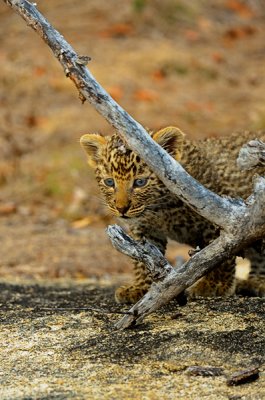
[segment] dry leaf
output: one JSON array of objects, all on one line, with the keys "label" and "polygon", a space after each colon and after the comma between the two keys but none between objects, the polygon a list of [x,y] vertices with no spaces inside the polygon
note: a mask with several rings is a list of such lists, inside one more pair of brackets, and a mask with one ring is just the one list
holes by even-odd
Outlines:
[{"label": "dry leaf", "polygon": [[150,102],[154,101],[158,98],[158,94],[155,92],[151,90],[147,89],[140,89],[135,91],[134,96],[136,100]]},{"label": "dry leaf", "polygon": [[133,26],[129,23],[119,23],[111,26],[105,30],[104,30],[100,32],[100,36],[105,38],[108,37],[123,37],[128,36],[132,34],[134,30]]},{"label": "dry leaf", "polygon": [[197,31],[192,30],[188,29],[189,30],[185,30],[184,35],[186,38],[188,40],[192,42],[196,42],[196,41],[200,40],[201,36],[199,32]]},{"label": "dry leaf", "polygon": [[231,28],[225,31],[224,36],[225,42],[228,46],[229,45],[235,41],[241,39],[245,39],[246,37],[254,35],[256,32],[257,31],[255,27],[251,26],[241,26],[237,27]]},{"label": "dry leaf", "polygon": [[223,63],[225,60],[224,56],[220,53],[219,52],[215,52],[213,53],[212,54],[212,59],[217,63]]},{"label": "dry leaf", "polygon": [[254,11],[250,6],[246,4],[241,1],[237,0],[228,0],[226,3],[226,8],[227,8],[233,11],[239,15],[244,18],[251,18],[256,15],[255,14]]},{"label": "dry leaf", "polygon": [[16,205],[12,202],[7,202],[9,203],[0,204],[0,215],[8,215],[16,212],[17,210],[17,209]]},{"label": "dry leaf", "polygon": [[165,71],[162,69],[157,69],[159,70],[155,70],[152,74],[152,78],[157,81],[161,81],[165,79],[167,75]]},{"label": "dry leaf", "polygon": [[75,220],[77,221],[72,222],[71,226],[76,229],[80,229],[84,228],[88,226],[93,222],[93,218],[92,218],[89,216],[81,219]]},{"label": "dry leaf", "polygon": [[118,86],[112,86],[106,87],[107,92],[108,92],[115,101],[120,101],[122,99],[124,92],[123,94],[123,90],[120,86],[116,85]]},{"label": "dry leaf", "polygon": [[41,66],[38,66],[34,68],[33,73],[34,75],[39,77],[44,75],[46,74],[46,70],[45,68]]}]

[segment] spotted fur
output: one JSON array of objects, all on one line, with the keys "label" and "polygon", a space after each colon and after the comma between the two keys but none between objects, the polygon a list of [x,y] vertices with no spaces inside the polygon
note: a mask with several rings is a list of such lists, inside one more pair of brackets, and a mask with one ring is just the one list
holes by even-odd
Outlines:
[{"label": "spotted fur", "polygon": [[[94,170],[99,187],[108,208],[111,213],[127,223],[134,238],[140,239],[144,237],[157,246],[164,255],[168,238],[196,247],[203,248],[218,235],[218,229],[196,213],[168,190],[137,154],[130,150],[116,133],[108,138],[95,134],[83,135],[80,141],[88,156],[88,163]],[[169,127],[152,134],[153,139],[168,151],[170,155],[177,159],[192,176],[208,188],[221,195],[246,198],[251,194],[253,171],[241,171],[237,168],[236,160],[240,147],[249,140],[254,138],[258,135],[252,133],[234,134],[229,137],[218,139],[209,139],[197,142],[192,142],[186,139],[184,134],[178,129],[174,127]],[[225,296],[233,294],[236,288],[235,275],[235,257],[232,257],[202,278],[188,290],[189,296]],[[152,281],[143,264],[136,262],[134,266],[135,278],[131,284],[117,288],[115,295],[116,301],[120,303],[133,303],[143,296],[148,289]],[[256,245],[246,251],[246,256],[251,260],[252,268],[248,282],[242,284],[243,290],[249,290],[258,295],[265,295],[265,289],[264,281],[258,277],[265,277],[265,256],[258,250]],[[255,169],[258,174],[264,174],[265,167]],[[258,134],[259,139],[265,140],[265,132]]]}]

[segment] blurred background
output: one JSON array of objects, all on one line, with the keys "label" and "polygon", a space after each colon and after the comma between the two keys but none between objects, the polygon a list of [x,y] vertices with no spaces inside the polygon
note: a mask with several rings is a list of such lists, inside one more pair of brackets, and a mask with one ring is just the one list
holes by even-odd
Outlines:
[{"label": "blurred background", "polygon": [[[37,6],[54,27],[58,29],[80,55],[88,55],[92,58],[89,67],[94,76],[122,107],[144,126],[154,130],[170,125],[178,125],[190,138],[197,139],[213,136],[227,135],[235,131],[265,129],[265,0],[194,0],[190,2],[183,0],[116,0],[106,2],[101,0],[39,0]],[[100,200],[93,175],[86,165],[85,156],[79,146],[79,139],[82,134],[92,132],[111,134],[111,129],[101,116],[87,103],[81,104],[76,90],[47,46],[38,36],[17,14],[0,2],[0,60],[1,64],[0,119],[0,223],[1,250],[0,265],[0,279],[76,279],[117,277],[122,280],[130,270],[130,261],[112,249],[104,230],[105,225],[112,222]],[[169,258],[187,254],[186,248],[170,245]]]}]

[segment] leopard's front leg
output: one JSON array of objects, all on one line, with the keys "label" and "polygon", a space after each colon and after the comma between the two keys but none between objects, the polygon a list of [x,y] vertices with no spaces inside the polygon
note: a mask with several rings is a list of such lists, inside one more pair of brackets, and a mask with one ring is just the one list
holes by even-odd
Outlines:
[{"label": "leopard's front leg", "polygon": [[[118,288],[115,292],[115,299],[117,303],[124,304],[134,304],[144,296],[144,295],[149,289],[152,283],[152,278],[145,266],[142,262],[134,261],[134,279],[131,283],[122,286]],[[138,228],[135,229],[131,228],[131,232],[132,236],[135,240],[141,240],[144,238],[156,246],[164,255],[166,250],[167,240],[165,236],[151,231],[141,230]]]},{"label": "leopard's front leg", "polygon": [[127,284],[120,287],[115,291],[115,299],[117,303],[124,304],[134,304],[143,297],[148,290],[152,282],[152,278],[147,272],[144,264],[140,262],[134,262],[134,273],[135,277],[132,283]]}]

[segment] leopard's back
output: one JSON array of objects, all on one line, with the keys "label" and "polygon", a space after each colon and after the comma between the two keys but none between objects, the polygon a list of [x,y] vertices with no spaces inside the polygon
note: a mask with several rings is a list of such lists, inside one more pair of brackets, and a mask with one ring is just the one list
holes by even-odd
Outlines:
[{"label": "leopard's back", "polygon": [[214,167],[218,172],[218,177],[220,184],[220,194],[224,195],[228,195],[232,197],[239,197],[246,199],[251,194],[253,186],[253,178],[254,174],[258,174],[262,176],[265,174],[265,166],[257,167],[252,170],[241,170],[237,164],[237,158],[241,147],[249,141],[253,139],[258,138],[263,141],[265,141],[265,131],[256,132],[256,133],[250,131],[242,133],[234,133],[225,137],[217,139],[215,138],[207,139],[199,144],[208,156],[212,160]]}]

